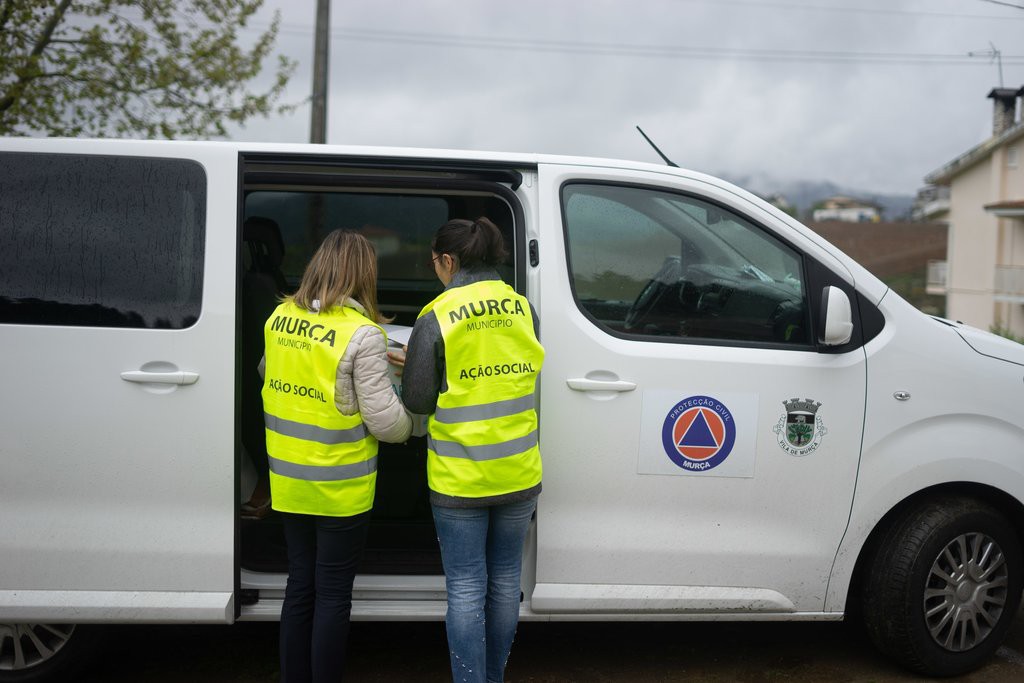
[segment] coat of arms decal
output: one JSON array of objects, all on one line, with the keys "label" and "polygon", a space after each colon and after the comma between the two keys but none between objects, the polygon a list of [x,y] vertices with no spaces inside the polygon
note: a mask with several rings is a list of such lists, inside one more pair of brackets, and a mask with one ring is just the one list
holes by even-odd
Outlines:
[{"label": "coat of arms decal", "polygon": [[805,399],[792,398],[783,402],[786,411],[777,424],[773,427],[773,431],[778,437],[778,443],[783,450],[791,455],[800,457],[808,455],[817,449],[820,444],[821,439],[828,431],[824,426],[818,411],[821,406],[821,402]]}]

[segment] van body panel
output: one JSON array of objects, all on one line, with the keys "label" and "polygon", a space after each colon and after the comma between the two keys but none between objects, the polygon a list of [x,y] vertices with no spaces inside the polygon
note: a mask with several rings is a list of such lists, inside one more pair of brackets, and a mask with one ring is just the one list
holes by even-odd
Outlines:
[{"label": "van body panel", "polygon": [[[40,613],[52,616],[60,599],[68,599],[68,614],[81,614],[89,620],[231,620],[230,600],[235,584],[234,548],[236,499],[234,387],[237,155],[231,147],[203,144],[172,146],[135,142],[3,140],[0,151],[27,151],[82,155],[175,158],[202,165],[206,199],[201,306],[197,320],[181,329],[165,329],[38,324],[2,325],[5,353],[0,361],[0,371],[13,391],[5,392],[2,419],[4,476],[0,480],[0,556],[17,560],[3,562],[2,588],[13,602],[0,599],[0,620],[32,613],[27,601],[38,597]],[[190,385],[127,381],[121,373],[147,371],[196,373],[198,379]],[[59,187],[44,197],[61,197]],[[83,231],[105,227],[81,224]]]},{"label": "van body panel", "polygon": [[[867,538],[883,516],[902,501],[922,490],[953,482],[981,484],[1006,493],[1018,501],[1024,500],[1024,433],[1019,414],[1024,401],[1024,372],[1018,365],[977,353],[961,339],[956,327],[921,314],[898,296],[886,296],[879,305],[887,321],[881,334],[866,345],[869,379],[864,447],[849,529],[838,554],[828,593],[827,610],[843,610],[856,561]],[[909,400],[896,400],[896,392],[907,392]]]},{"label": "van body panel", "polygon": [[[711,612],[717,608],[713,587],[750,587],[775,592],[795,611],[822,611],[832,562],[848,520],[859,456],[866,378],[864,348],[835,354],[694,342],[678,343],[622,338],[599,329],[578,307],[570,280],[559,194],[566,183],[582,181],[653,187],[710,199],[742,216],[747,204],[706,183],[663,174],[543,164],[540,168],[541,227],[546,264],[541,274],[541,327],[547,353],[541,387],[541,444],[545,467],[544,490],[538,509],[537,583],[543,610],[556,608],[576,612],[601,611],[604,600],[578,585],[667,585],[694,597],[686,601],[687,610]],[[753,466],[744,476],[719,476],[717,471],[685,476],[642,471],[645,458],[666,458],[649,434],[660,429],[665,394],[679,397],[706,396],[749,406],[736,427],[748,436],[730,458],[746,458]],[[828,430],[815,453],[799,458],[784,452],[773,429],[786,414],[783,401],[795,397],[821,402],[821,417]],[[568,380],[594,378],[635,383],[635,391],[573,391]],[[810,254],[837,267],[836,260],[813,244],[788,235]],[[763,214],[752,218],[770,230],[786,231]],[[634,250],[624,243],[623,256]]]},{"label": "van body panel", "polygon": [[192,623],[223,623],[231,621],[234,613],[233,594],[228,592],[168,591],[75,591],[53,590],[31,591],[6,591],[0,591],[0,603],[3,607],[4,620],[16,622],[78,623],[164,623],[177,621]]},{"label": "van body panel", "polygon": [[633,612],[655,612],[676,613],[699,612],[790,613],[795,611],[792,603],[779,592],[767,589],[751,588],[659,585],[557,584],[539,584],[532,593],[531,608],[537,612],[590,611],[600,613]]}]

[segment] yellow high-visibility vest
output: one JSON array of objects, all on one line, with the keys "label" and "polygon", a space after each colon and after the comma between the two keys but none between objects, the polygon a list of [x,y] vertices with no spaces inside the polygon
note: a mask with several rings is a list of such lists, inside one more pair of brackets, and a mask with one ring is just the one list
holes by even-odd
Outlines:
[{"label": "yellow high-visibility vest", "polygon": [[368,431],[359,414],[348,416],[339,413],[335,403],[336,376],[338,364],[356,330],[365,325],[378,326],[353,308],[335,307],[317,314],[306,310],[289,301],[278,306],[265,325],[266,374],[262,390],[273,509],[286,512],[339,517],[356,515],[369,510],[374,501],[378,442]]},{"label": "yellow high-visibility vest", "polygon": [[433,310],[444,341],[447,390],[439,395],[436,410],[428,419],[428,484],[433,491],[450,496],[481,498],[524,490],[540,484],[542,472],[535,400],[536,379],[544,358],[544,351],[535,334],[528,301],[502,281],[488,280],[446,290],[420,312],[420,317]]}]

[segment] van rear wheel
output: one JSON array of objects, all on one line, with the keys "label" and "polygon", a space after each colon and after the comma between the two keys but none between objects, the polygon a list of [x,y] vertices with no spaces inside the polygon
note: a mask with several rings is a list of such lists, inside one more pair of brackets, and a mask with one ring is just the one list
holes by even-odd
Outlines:
[{"label": "van rear wheel", "polygon": [[1020,541],[1004,517],[991,507],[969,498],[947,498],[928,502],[909,511],[885,533],[866,576],[864,591],[864,619],[870,637],[878,648],[914,671],[935,676],[959,675],[977,667],[997,650],[1018,611],[1024,574]]},{"label": "van rear wheel", "polygon": [[40,683],[44,681],[60,681],[71,680],[83,671],[96,653],[101,633],[101,627],[69,624],[17,623],[0,623],[0,683]]}]

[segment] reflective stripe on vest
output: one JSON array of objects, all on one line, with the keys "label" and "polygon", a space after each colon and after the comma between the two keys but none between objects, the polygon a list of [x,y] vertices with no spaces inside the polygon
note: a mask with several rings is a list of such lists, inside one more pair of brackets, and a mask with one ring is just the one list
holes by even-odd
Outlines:
[{"label": "reflective stripe on vest", "polygon": [[354,427],[346,429],[327,429],[313,425],[281,418],[264,412],[266,429],[285,436],[331,445],[345,443],[352,443],[364,439],[369,433],[364,424],[360,424]]},{"label": "reflective stripe on vest", "polygon": [[502,281],[490,280],[448,289],[422,310],[421,315],[434,311],[444,340],[447,391],[439,395],[436,410],[428,422],[428,483],[431,489],[446,495],[472,498],[493,496],[528,489],[541,481],[541,461],[538,445],[535,385],[545,354],[535,335],[529,303]]},{"label": "reflective stripe on vest", "polygon": [[375,492],[377,441],[367,430],[360,415],[342,416],[335,404],[335,387],[338,364],[356,330],[373,323],[352,308],[334,307],[317,315],[286,301],[278,307],[265,325],[266,371],[262,393],[269,460],[272,505],[275,510],[304,514],[331,516],[352,516],[371,509]]},{"label": "reflective stripe on vest", "polygon": [[538,445],[537,434],[535,429],[525,436],[495,444],[472,446],[467,446],[451,441],[439,441],[428,435],[428,449],[433,451],[436,455],[455,458],[462,458],[479,462],[512,456],[526,452]]},{"label": "reflective stripe on vest", "polygon": [[434,415],[437,422],[445,424],[450,424],[490,419],[512,415],[529,410],[535,410],[535,397],[533,393],[527,396],[480,405],[447,408],[441,407],[437,408]]},{"label": "reflective stripe on vest", "polygon": [[376,472],[377,456],[368,460],[346,465],[326,466],[305,465],[284,461],[268,456],[270,471],[276,474],[294,479],[306,481],[336,481],[363,477]]}]

